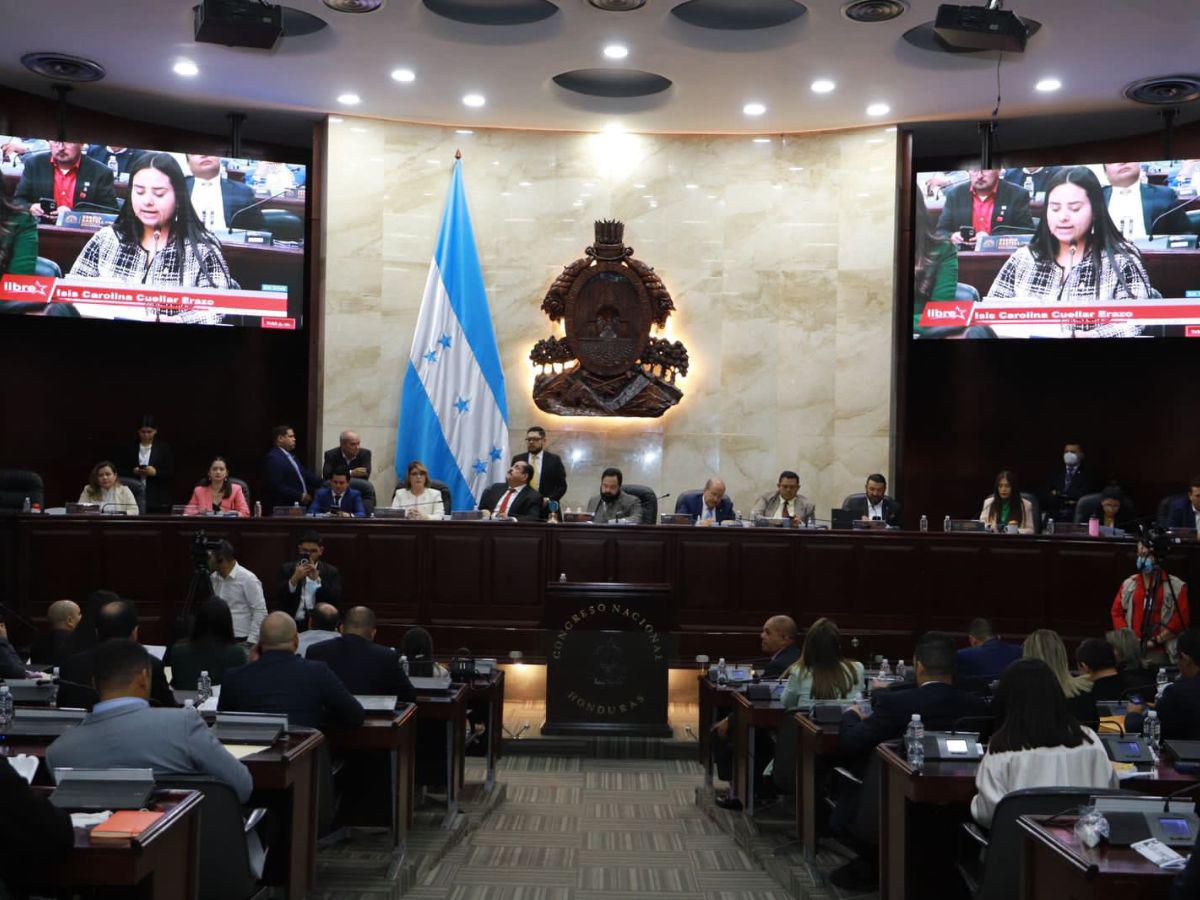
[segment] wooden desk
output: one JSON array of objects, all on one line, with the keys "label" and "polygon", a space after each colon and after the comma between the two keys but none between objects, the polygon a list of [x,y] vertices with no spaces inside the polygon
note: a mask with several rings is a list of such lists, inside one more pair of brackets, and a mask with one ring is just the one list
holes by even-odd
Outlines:
[{"label": "wooden desk", "polygon": [[41,891],[75,890],[100,887],[126,889],[121,895],[156,900],[193,900],[198,894],[201,791],[162,790],[156,791],[150,807],[166,814],[125,847],[92,846],[87,829],[75,828],[75,847],[64,857],[53,864],[31,886]]},{"label": "wooden desk", "polygon": [[462,789],[465,765],[465,739],[467,686],[463,684],[452,684],[449,694],[428,695],[419,693],[417,699],[418,719],[444,722],[446,749],[446,813],[442,827],[449,827],[458,809],[458,799]]},{"label": "wooden desk", "polygon": [[1073,833],[1073,819],[1061,824],[1047,825],[1045,817],[1021,816],[1017,823],[1023,835],[1019,897],[1023,900],[1165,900],[1170,893],[1175,871],[1161,869],[1128,847],[1111,847],[1106,842],[1093,849],[1081,844]]},{"label": "wooden desk", "polygon": [[816,808],[821,799],[817,791],[816,776],[819,759],[833,757],[836,753],[840,724],[826,725],[818,724],[806,715],[796,714],[795,718],[799,729],[798,740],[798,750],[795,757],[796,797],[796,827],[806,860],[815,862],[817,842]]},{"label": "wooden desk", "polygon": [[355,728],[323,728],[323,732],[334,751],[383,750],[388,751],[390,762],[389,768],[391,802],[391,817],[390,826],[394,847],[401,847],[412,824],[415,765],[415,737],[417,710],[416,704],[407,703],[392,714],[369,714],[361,727]]},{"label": "wooden desk", "polygon": [[698,729],[699,761],[704,771],[704,787],[713,787],[712,728],[719,719],[730,714],[737,689],[723,685],[719,686],[708,678],[706,673],[702,673],[698,678],[699,708]]},{"label": "wooden desk", "polygon": [[742,800],[744,813],[749,816],[754,813],[756,773],[761,766],[756,759],[755,732],[757,728],[777,729],[787,712],[779,701],[749,701],[744,693],[733,693],[734,761],[733,782],[737,797]]}]

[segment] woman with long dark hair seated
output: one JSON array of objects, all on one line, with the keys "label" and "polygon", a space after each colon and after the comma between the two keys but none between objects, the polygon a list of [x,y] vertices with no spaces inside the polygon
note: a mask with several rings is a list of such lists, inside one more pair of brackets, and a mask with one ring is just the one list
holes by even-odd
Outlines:
[{"label": "woman with long dark hair seated", "polygon": [[[1085,303],[1150,298],[1152,287],[1138,248],[1125,239],[1110,217],[1099,180],[1091,170],[1081,165],[1061,168],[1047,183],[1044,215],[1029,244],[1017,249],[1002,266],[985,300],[1007,299]],[[1093,325],[997,326],[999,336],[1038,336],[1119,337],[1140,335],[1142,327],[1126,321]]]},{"label": "woman with long dark hair seated", "polygon": [[1116,788],[1118,780],[1103,746],[1093,730],[1083,725],[1070,713],[1054,672],[1041,660],[1029,658],[1013,662],[1001,677],[996,699],[1005,709],[1003,721],[992,735],[976,776],[976,794],[971,803],[972,816],[981,826],[989,827],[996,807],[1004,796],[1016,790],[1039,787]]},{"label": "woman with long dark hair seated", "polygon": [[213,457],[208,473],[194,490],[184,514],[193,515],[219,514],[225,512],[236,512],[239,517],[250,517],[250,510],[240,485],[232,482],[229,478],[229,469],[223,457]]},{"label": "woman with long dark hair seated", "polygon": [[864,689],[864,668],[861,662],[844,657],[841,650],[839,629],[832,620],[822,617],[813,623],[805,637],[800,658],[786,671],[787,681],[781,699],[783,706],[789,710],[811,700],[834,700],[849,699]]},{"label": "woman with long dark hair seated", "polygon": [[214,685],[219,685],[226,670],[236,668],[246,664],[248,660],[246,650],[242,645],[235,643],[231,613],[228,605],[220,599],[210,598],[198,607],[188,639],[176,642],[171,649],[172,687],[177,690],[195,690],[200,672],[207,671]]},{"label": "woman with long dark hair seated", "polygon": [[[129,169],[129,196],[113,223],[97,231],[83,248],[68,274],[72,277],[89,277],[161,287],[237,288],[224,258],[219,241],[208,232],[192,206],[182,169],[170,154],[146,152]],[[156,317],[164,321],[213,324],[220,322],[222,314],[203,309],[161,310]]]},{"label": "woman with long dark hair seated", "polygon": [[1016,525],[1020,534],[1033,534],[1035,529],[1034,516],[1031,502],[1020,495],[1012,471],[1003,469],[996,477],[992,494],[985,499],[979,518],[991,532],[1005,532],[1008,525]]}]

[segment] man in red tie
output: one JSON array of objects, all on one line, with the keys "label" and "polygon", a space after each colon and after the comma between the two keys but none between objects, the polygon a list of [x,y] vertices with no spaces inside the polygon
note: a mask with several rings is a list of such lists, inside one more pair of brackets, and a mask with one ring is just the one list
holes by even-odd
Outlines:
[{"label": "man in red tie", "polygon": [[528,462],[518,460],[512,464],[506,475],[506,482],[493,484],[484,491],[478,508],[485,513],[485,517],[508,517],[523,521],[538,521],[542,519],[543,504],[541,495],[529,485],[533,470]]}]

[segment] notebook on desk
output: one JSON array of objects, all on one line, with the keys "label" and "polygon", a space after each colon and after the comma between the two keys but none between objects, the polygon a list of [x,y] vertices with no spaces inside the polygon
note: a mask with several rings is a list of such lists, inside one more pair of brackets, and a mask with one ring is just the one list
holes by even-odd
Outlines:
[{"label": "notebook on desk", "polygon": [[384,713],[394,711],[396,707],[397,699],[396,695],[354,695],[355,697],[366,712],[380,712]]},{"label": "notebook on desk", "polygon": [[51,804],[63,809],[84,810],[120,810],[141,809],[146,805],[154,788],[154,778],[152,769],[131,768],[91,769],[55,768],[54,775],[57,785],[50,797]]},{"label": "notebook on desk", "polygon": [[451,682],[449,676],[432,677],[410,676],[409,679],[417,693],[432,694],[445,694],[449,693]]}]

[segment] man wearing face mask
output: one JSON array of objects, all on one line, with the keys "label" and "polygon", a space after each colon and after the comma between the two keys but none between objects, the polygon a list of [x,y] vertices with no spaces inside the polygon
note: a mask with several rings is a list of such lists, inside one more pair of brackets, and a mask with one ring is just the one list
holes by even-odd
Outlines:
[{"label": "man wearing face mask", "polygon": [[589,498],[586,511],[594,513],[594,522],[601,524],[620,519],[641,522],[641,503],[638,498],[622,491],[623,477],[621,470],[611,466],[602,473],[600,494]]},{"label": "man wearing face mask", "polygon": [[1067,442],[1063,449],[1063,464],[1051,478],[1046,494],[1042,500],[1042,509],[1045,515],[1058,521],[1072,521],[1076,504],[1079,498],[1093,490],[1090,476],[1083,464],[1084,456],[1082,445],[1078,442]]},{"label": "man wearing face mask", "polygon": [[1138,543],[1136,563],[1137,572],[1122,583],[1112,604],[1111,613],[1114,629],[1131,628],[1141,641],[1145,662],[1162,665],[1175,658],[1175,639],[1188,627],[1190,620],[1186,584],[1179,578],[1168,573],[1165,568],[1165,557],[1169,547],[1167,534],[1156,527],[1144,531]]}]

